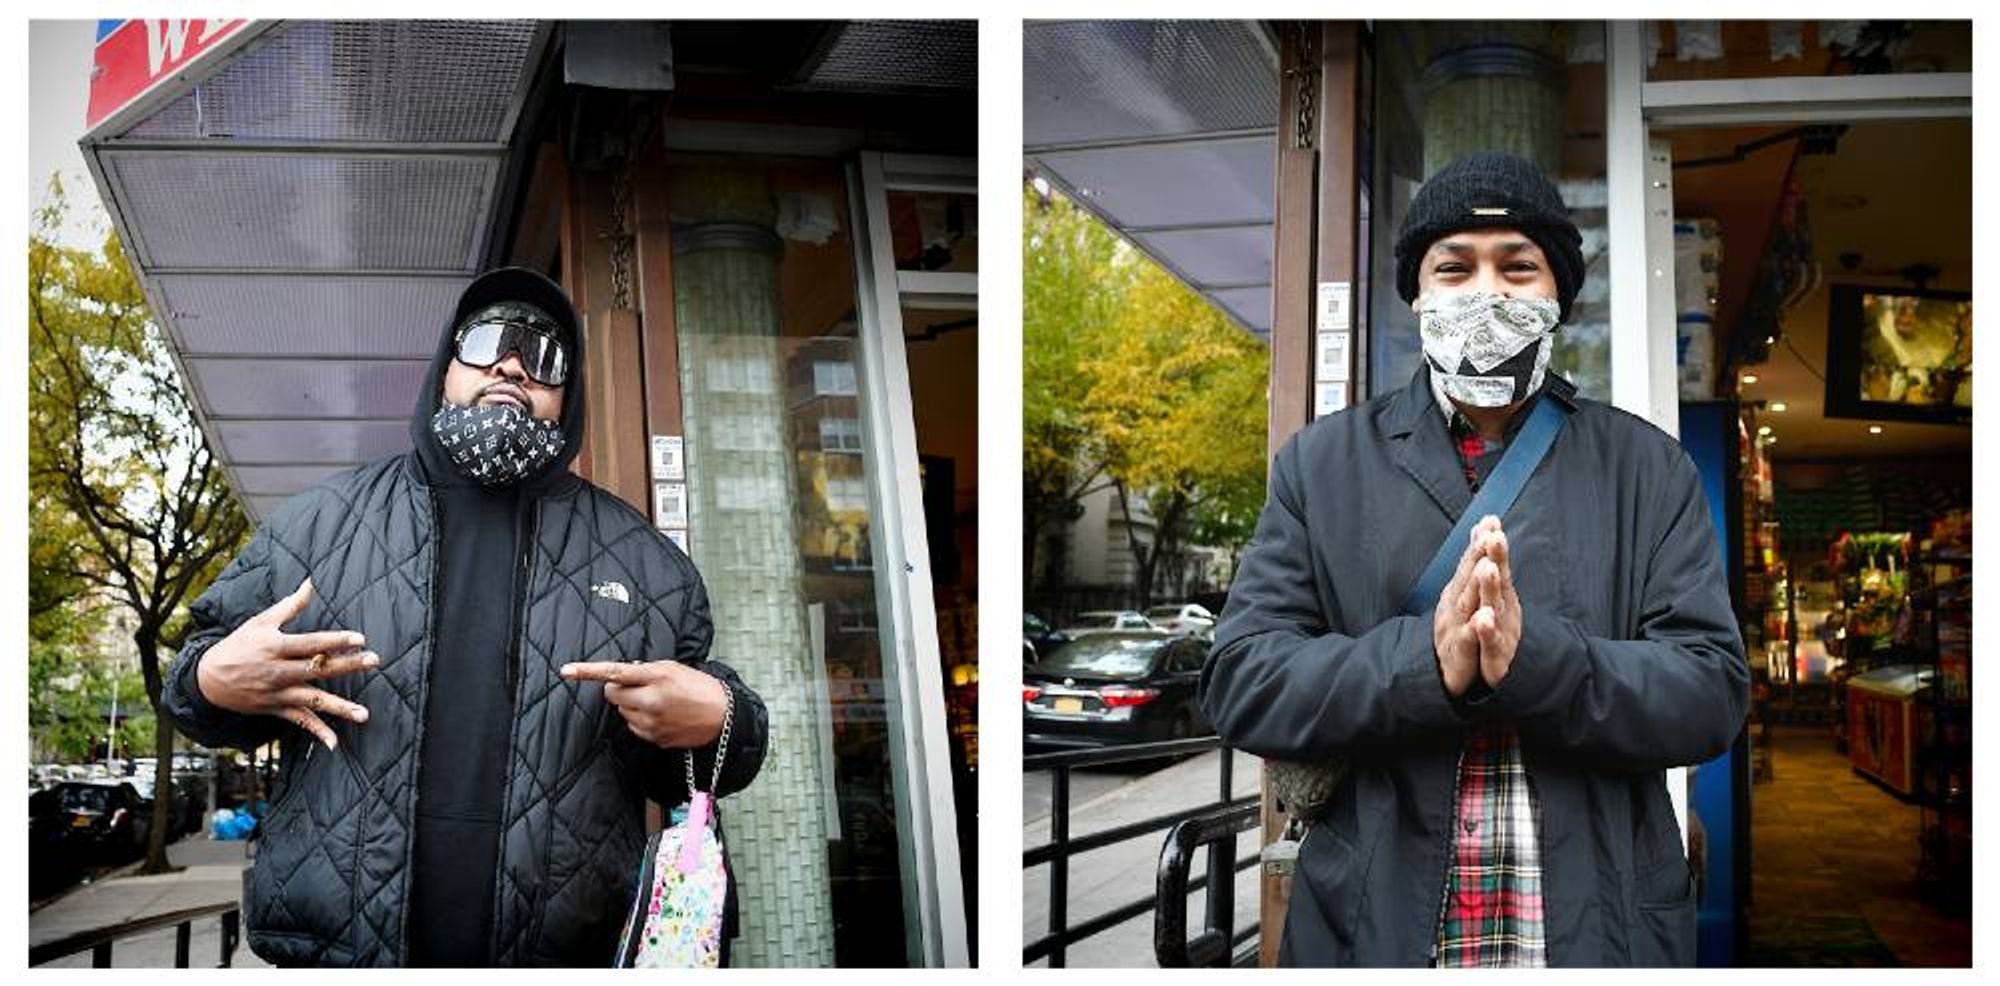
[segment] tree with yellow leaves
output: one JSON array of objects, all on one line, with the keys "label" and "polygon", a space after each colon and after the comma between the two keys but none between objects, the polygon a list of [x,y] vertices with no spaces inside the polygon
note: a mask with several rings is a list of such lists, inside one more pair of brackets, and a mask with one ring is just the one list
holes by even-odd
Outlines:
[{"label": "tree with yellow leaves", "polygon": [[[1177,570],[1193,532],[1232,548],[1247,540],[1263,495],[1268,351],[1261,341],[1061,196],[1037,194],[1030,186],[1024,240],[1024,516],[1030,551],[1047,525],[1075,518],[1075,501],[1101,482],[1115,489],[1125,516],[1139,522],[1143,500],[1153,535],[1144,538],[1141,522],[1124,525],[1136,565],[1139,605],[1148,605],[1162,570]],[[1034,572],[1031,554],[1023,571]]]},{"label": "tree with yellow leaves", "polygon": [[[192,401],[116,237],[95,251],[64,246],[57,240],[67,202],[57,184],[47,204],[33,214],[28,246],[28,472],[31,536],[31,599],[39,606],[121,609],[127,614],[148,702],[157,711],[163,680],[163,657],[172,658],[186,631],[188,602],[211,582],[246,540],[250,526],[196,420]],[[156,797],[144,873],[169,870],[164,844],[171,801],[172,727],[167,718],[154,716]]]}]

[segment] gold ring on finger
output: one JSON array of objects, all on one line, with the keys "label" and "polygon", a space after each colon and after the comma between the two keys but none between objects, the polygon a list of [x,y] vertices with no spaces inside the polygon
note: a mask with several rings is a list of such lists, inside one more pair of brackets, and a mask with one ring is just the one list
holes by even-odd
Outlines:
[{"label": "gold ring on finger", "polygon": [[328,656],[324,653],[318,653],[310,660],[309,665],[314,674],[323,673],[328,661]]}]

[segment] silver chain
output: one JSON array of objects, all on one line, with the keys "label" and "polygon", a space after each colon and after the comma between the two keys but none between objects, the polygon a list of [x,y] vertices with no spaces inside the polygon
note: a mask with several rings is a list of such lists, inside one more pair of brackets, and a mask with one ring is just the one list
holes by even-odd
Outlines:
[{"label": "silver chain", "polygon": [[[709,793],[714,794],[719,788],[719,781],[730,737],[733,720],[734,692],[725,681],[724,686],[727,698],[720,734],[716,743],[716,751]],[[697,792],[693,750],[684,750],[685,775],[690,796]]]}]

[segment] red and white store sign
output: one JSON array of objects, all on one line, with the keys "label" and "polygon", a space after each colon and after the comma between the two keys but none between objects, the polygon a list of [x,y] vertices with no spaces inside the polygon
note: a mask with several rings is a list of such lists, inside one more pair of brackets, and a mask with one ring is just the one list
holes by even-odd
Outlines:
[{"label": "red and white store sign", "polygon": [[91,129],[217,49],[251,22],[244,20],[129,19],[99,21],[87,111],[86,129]]}]

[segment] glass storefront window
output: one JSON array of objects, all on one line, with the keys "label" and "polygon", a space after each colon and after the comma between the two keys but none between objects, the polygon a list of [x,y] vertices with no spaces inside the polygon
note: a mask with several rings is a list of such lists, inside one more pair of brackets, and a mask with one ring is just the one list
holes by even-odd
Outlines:
[{"label": "glass storefront window", "polygon": [[[1731,20],[1727,21],[1648,21],[1644,35],[1648,81],[1666,81],[1972,71],[1970,22],[1775,20]],[[1597,48],[1597,60],[1602,61],[1602,47]]]},{"label": "glass storefront window", "polygon": [[713,653],[757,685],[770,707],[772,744],[758,783],[722,806],[743,909],[737,965],[898,966],[912,959],[907,833],[899,828],[895,733],[915,725],[894,723],[893,669],[886,669],[873,550],[869,484],[880,457],[864,441],[868,394],[858,383],[856,270],[844,170],[836,163],[687,156],[671,161],[675,311],[681,366],[692,555],[708,583],[715,628]]},{"label": "glass storefront window", "polygon": [[944,272],[975,272],[978,267],[977,199],[975,195],[924,191],[890,191],[887,196],[891,238],[897,270]]},{"label": "glass storefront window", "polygon": [[1367,397],[1406,387],[1422,360],[1415,314],[1397,292],[1394,241],[1414,194],[1426,177],[1463,154],[1489,149],[1510,151],[1536,162],[1555,179],[1583,238],[1586,277],[1568,320],[1556,334],[1551,368],[1574,382],[1584,396],[1607,401],[1610,396],[1609,275],[1605,204],[1603,27],[1600,22],[1376,22],[1374,33],[1372,132],[1369,141],[1368,281],[1378,287],[1366,298],[1369,340]]}]

